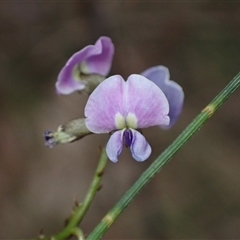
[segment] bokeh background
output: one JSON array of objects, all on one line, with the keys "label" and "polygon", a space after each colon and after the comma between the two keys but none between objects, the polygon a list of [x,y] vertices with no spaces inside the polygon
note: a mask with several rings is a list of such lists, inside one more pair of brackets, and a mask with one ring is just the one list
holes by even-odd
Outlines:
[{"label": "bokeh background", "polygon": [[[105,214],[153,161],[178,135],[188,124],[240,70],[240,3],[235,1],[52,1],[0,1],[0,113],[0,239],[20,239],[37,237],[42,228],[45,235],[54,234],[61,230],[72,209],[74,196],[81,202],[90,183],[99,155],[99,146],[106,143],[108,135],[92,135],[72,144],[63,145],[50,149],[44,146],[42,132],[48,129],[56,130],[57,126],[73,118],[83,117],[83,109],[88,97],[76,93],[68,96],[56,96],[54,86],[59,71],[72,54],[89,44],[93,44],[102,35],[111,37],[116,49],[111,74],[120,74],[126,77],[133,73],[139,73],[152,66],[165,64],[170,70],[171,78],[179,83],[185,91],[185,102],[183,112],[177,124],[170,131],[164,131],[158,128],[144,129],[144,134],[154,149],[152,155],[145,163],[138,163],[131,158],[129,151],[125,149],[116,165],[109,161],[103,180],[103,189],[98,193],[81,227],[88,234]],[[153,239],[240,238],[240,147],[240,96],[238,90],[190,141],[141,192],[105,235],[102,239]]]}]

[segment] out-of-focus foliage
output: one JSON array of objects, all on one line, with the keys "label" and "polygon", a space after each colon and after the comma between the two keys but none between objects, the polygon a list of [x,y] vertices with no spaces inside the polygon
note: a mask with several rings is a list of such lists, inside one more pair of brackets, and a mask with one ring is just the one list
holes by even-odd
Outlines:
[{"label": "out-of-focus foliage", "polygon": [[[124,78],[133,73],[139,73],[151,66],[164,65],[170,69],[171,77],[181,85],[185,92],[185,103],[182,116],[172,130],[164,131],[156,127],[143,132],[153,148],[152,158],[141,164],[131,159],[129,152],[125,151],[117,164],[109,163],[104,177],[103,188],[98,194],[82,226],[83,230],[88,233],[154,159],[184,128],[205,105],[215,96],[240,69],[240,2],[163,2],[137,1],[87,2],[83,1],[69,2],[0,2],[0,62],[1,66],[0,97],[1,116],[0,163],[0,238],[20,238],[35,237],[42,228],[45,234],[55,233],[61,229],[73,205],[73,198],[82,199],[89,184],[99,155],[98,146],[107,141],[108,136],[96,136],[92,135],[72,144],[59,146],[49,149],[44,146],[42,132],[47,129],[55,129],[59,125],[73,118],[83,117],[83,108],[88,96],[76,94],[69,96],[56,96],[54,85],[59,71],[72,54],[88,44],[93,44],[102,34],[111,37],[115,45],[116,51],[111,74],[121,74]],[[214,238],[240,238],[240,191],[239,162],[240,122],[239,93],[237,92],[206,125],[143,190],[102,239]]]}]

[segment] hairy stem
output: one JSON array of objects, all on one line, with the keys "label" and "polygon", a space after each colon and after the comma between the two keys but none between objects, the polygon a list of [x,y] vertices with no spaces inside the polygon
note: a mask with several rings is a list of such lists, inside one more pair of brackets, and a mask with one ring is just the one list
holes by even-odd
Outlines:
[{"label": "hairy stem", "polygon": [[71,216],[70,217],[67,222],[67,224],[63,230],[57,234],[53,236],[49,237],[40,236],[38,239],[45,240],[63,240],[67,238],[72,235],[77,235],[78,239],[85,239],[81,230],[78,226],[82,220],[90,206],[97,192],[100,188],[100,184],[102,176],[108,160],[105,149],[104,147],[101,152],[101,156],[96,170],[91,184],[85,197],[84,201],[80,204],[76,203],[76,205]]}]

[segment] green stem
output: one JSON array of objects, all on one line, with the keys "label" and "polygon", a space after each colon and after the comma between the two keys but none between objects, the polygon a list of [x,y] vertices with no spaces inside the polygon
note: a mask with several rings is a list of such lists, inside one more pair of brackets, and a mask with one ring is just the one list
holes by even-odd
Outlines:
[{"label": "green stem", "polygon": [[200,128],[215,112],[234,92],[240,85],[240,74],[239,72],[230,83],[214,98],[212,102],[204,108],[201,112],[187,127],[167,149],[158,157],[140,177],[135,183],[125,194],[119,201],[105,216],[88,237],[87,240],[96,240],[101,238],[101,237],[108,229],[139,192],[162,168],[172,157]]},{"label": "green stem", "polygon": [[105,149],[104,147],[102,150],[100,159],[96,170],[94,176],[93,180],[89,188],[84,200],[82,204],[77,204],[77,205],[74,210],[72,216],[68,219],[68,223],[67,224],[63,230],[57,234],[51,237],[41,237],[37,239],[46,240],[63,240],[67,238],[72,235],[76,235],[76,233],[79,233],[80,235],[79,239],[83,239],[82,231],[79,228],[77,229],[78,226],[82,220],[90,206],[92,202],[94,197],[99,189],[102,176],[108,160]]},{"label": "green stem", "polygon": [[83,232],[80,228],[76,227],[74,230],[73,228],[72,235],[76,236],[78,240],[85,240],[84,233]]}]

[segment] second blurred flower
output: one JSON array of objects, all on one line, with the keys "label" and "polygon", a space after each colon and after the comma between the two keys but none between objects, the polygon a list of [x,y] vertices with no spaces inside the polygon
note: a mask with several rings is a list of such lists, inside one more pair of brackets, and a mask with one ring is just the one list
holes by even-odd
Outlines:
[{"label": "second blurred flower", "polygon": [[114,52],[114,46],[110,38],[102,36],[98,39],[95,45],[89,45],[73,55],[67,62],[58,75],[58,79],[56,83],[56,87],[57,93],[62,94],[70,94],[76,91],[86,90],[90,94],[100,82],[104,80],[108,74],[110,70],[112,64],[112,60]]},{"label": "second blurred flower", "polygon": [[166,125],[162,126],[160,125],[161,128],[166,129],[171,128],[176,122],[180,115],[181,114],[184,100],[184,93],[180,85],[170,79],[170,76],[168,68],[164,66],[160,66],[151,67],[140,74],[144,76],[157,85],[163,92],[167,98],[168,99],[170,111],[169,110],[170,123],[167,127]]}]

